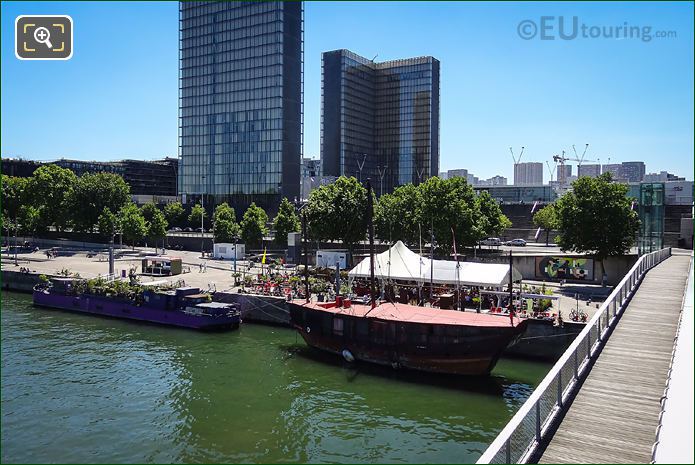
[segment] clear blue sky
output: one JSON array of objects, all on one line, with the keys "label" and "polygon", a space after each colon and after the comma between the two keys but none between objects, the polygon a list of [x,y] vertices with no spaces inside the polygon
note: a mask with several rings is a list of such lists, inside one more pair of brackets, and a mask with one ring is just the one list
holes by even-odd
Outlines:
[{"label": "clear blue sky", "polygon": [[[320,52],[344,47],[369,58],[378,54],[377,61],[430,54],[441,60],[441,169],[466,168],[482,178],[498,174],[512,177],[510,146],[527,148],[522,161],[546,161],[560,151],[591,144],[586,158],[615,162],[645,160],[648,171],[668,170],[693,180],[693,3],[562,3],[306,2],[305,11],[305,156],[320,156]],[[48,159],[63,157],[106,160],[127,157],[149,159],[177,153],[178,2],[2,2],[2,156]],[[14,57],[14,19],[19,14],[70,14],[75,22],[73,59],[65,62],[22,62]],[[639,39],[522,40],[516,27],[527,18],[539,24],[541,16],[575,16],[586,26],[650,26],[653,31],[675,31],[677,38],[656,38],[647,43]]]}]

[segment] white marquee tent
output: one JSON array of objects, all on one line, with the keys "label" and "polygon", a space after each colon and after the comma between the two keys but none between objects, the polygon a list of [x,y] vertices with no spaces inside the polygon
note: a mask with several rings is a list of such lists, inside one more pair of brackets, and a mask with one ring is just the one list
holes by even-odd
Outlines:
[{"label": "white marquee tent", "polygon": [[[432,282],[440,284],[457,284],[473,286],[500,287],[506,286],[509,281],[509,266],[504,264],[496,264],[465,262],[460,262],[457,267],[456,261],[440,260],[433,260],[419,255],[407,248],[402,242],[398,241],[390,249],[375,256],[375,264],[374,273],[376,279],[385,280],[398,280],[413,281],[425,283],[429,282],[432,275]],[[370,258],[367,257],[348,273],[349,278],[364,277],[370,277]],[[521,280],[522,276],[516,269],[512,267],[513,277],[514,282]]]}]

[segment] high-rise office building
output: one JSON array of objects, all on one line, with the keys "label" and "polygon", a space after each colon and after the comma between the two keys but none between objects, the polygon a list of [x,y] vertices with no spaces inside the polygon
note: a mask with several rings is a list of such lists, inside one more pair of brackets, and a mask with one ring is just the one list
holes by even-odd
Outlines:
[{"label": "high-rise office building", "polygon": [[450,178],[457,177],[462,177],[467,179],[468,177],[468,170],[466,169],[455,169],[451,170],[447,170],[447,178],[452,179]]},{"label": "high-rise office building", "polygon": [[628,182],[641,182],[646,174],[646,167],[644,162],[638,161],[633,161],[629,162],[622,162],[621,167],[621,179]]},{"label": "high-rise office building", "polygon": [[597,164],[588,164],[584,165],[578,165],[578,177],[586,176],[593,177],[598,177],[601,173],[601,165]]},{"label": "high-rise office building", "polygon": [[439,173],[439,61],[432,57],[411,58],[377,63],[346,50],[336,50],[322,53],[322,97],[321,156],[324,175],[339,176],[354,176],[364,181],[370,176],[378,193],[391,191],[395,186],[411,183],[419,183]]},{"label": "high-rise office building", "polygon": [[523,163],[518,163],[514,165],[514,185],[543,185],[543,163],[539,162],[525,162]]},{"label": "high-rise office building", "polygon": [[556,179],[560,185],[564,185],[568,183],[569,178],[571,178],[572,174],[572,165],[566,165],[557,165],[557,175]]},{"label": "high-rise office building", "polygon": [[606,173],[610,172],[614,180],[620,180],[622,175],[621,165],[619,164],[606,164],[602,165],[602,173]]},{"label": "high-rise office building", "polygon": [[658,182],[679,181],[684,181],[685,179],[684,177],[680,177],[666,171],[662,171],[659,173],[653,173],[645,174],[644,179],[643,177],[643,182]]},{"label": "high-rise office building", "polygon": [[272,210],[277,206],[281,197],[295,198],[299,195],[302,142],[303,54],[303,4],[299,2],[197,2],[180,2],[179,14],[180,32],[179,118],[179,193],[190,197],[211,196],[218,202],[225,200],[241,208],[253,201]]}]

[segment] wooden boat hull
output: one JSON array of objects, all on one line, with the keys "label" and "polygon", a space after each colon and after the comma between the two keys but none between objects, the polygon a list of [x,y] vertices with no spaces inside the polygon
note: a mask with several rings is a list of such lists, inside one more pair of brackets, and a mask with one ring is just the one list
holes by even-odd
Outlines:
[{"label": "wooden boat hull", "polygon": [[[487,375],[492,371],[503,351],[523,333],[526,327],[526,321],[507,327],[494,327],[435,325],[384,320],[361,316],[337,315],[289,302],[292,323],[309,346],[324,351],[343,356],[345,350],[356,360],[387,366],[397,369],[402,368],[429,372],[462,375]],[[343,320],[338,331],[333,320],[337,318]]]}]

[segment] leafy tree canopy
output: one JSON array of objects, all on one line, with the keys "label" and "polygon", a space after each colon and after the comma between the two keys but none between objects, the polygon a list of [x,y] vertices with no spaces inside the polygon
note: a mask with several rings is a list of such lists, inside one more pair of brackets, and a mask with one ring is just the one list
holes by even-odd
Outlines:
[{"label": "leafy tree canopy", "polygon": [[27,202],[37,208],[40,216],[38,220],[41,230],[49,226],[54,226],[59,230],[64,229],[72,215],[69,200],[72,192],[78,181],[78,177],[70,170],[51,164],[46,164],[37,168],[27,182]]},{"label": "leafy tree canopy", "polygon": [[92,230],[98,221],[98,217],[102,214],[105,207],[114,212],[118,211],[130,202],[130,189],[121,176],[111,173],[86,173],[79,177],[75,186],[69,196],[69,204],[75,228],[80,231]]},{"label": "leafy tree canopy", "polygon": [[546,233],[546,245],[548,245],[550,231],[558,229],[558,223],[557,212],[554,204],[549,204],[535,213],[533,217],[533,221],[535,225],[544,229]]},{"label": "leafy tree canopy", "polygon": [[4,215],[8,218],[13,219],[18,216],[20,208],[25,202],[27,195],[28,178],[24,178],[8,176],[3,174],[1,177],[2,183],[2,208]]},{"label": "leafy tree canopy", "polygon": [[366,218],[367,190],[353,177],[339,177],[334,183],[319,187],[311,192],[306,210],[310,237],[320,240],[341,240],[351,251],[355,244],[365,238],[367,225]]},{"label": "leafy tree canopy", "polygon": [[488,225],[481,222],[481,216],[473,189],[461,176],[446,180],[433,176],[419,186],[422,200],[418,212],[424,230],[433,229],[437,251],[447,254],[452,250],[454,235],[458,246],[472,245],[484,235],[484,229]]},{"label": "leafy tree canopy", "polygon": [[182,226],[185,216],[185,210],[180,202],[173,202],[165,205],[164,210],[164,214],[169,225],[172,226]]},{"label": "leafy tree canopy", "polygon": [[100,233],[105,239],[110,240],[114,235],[120,231],[120,218],[112,212],[105,206],[102,212],[98,219],[98,228]]},{"label": "leafy tree canopy", "polygon": [[639,226],[638,213],[632,209],[632,199],[627,196],[628,185],[620,183],[613,183],[610,173],[606,173],[596,178],[582,177],[572,183],[572,190],[556,201],[559,238],[558,243],[562,249],[582,253],[592,254],[602,264],[606,257],[627,253],[634,243]]},{"label": "leafy tree canopy", "polygon": [[244,214],[241,223],[241,233],[244,243],[249,247],[256,247],[261,245],[263,238],[267,233],[266,225],[268,221],[268,217],[265,211],[254,203],[251,204]]},{"label": "leafy tree canopy", "polygon": [[238,238],[240,233],[240,228],[236,221],[235,211],[226,202],[216,206],[213,216],[215,241],[230,243],[235,242],[235,237]]},{"label": "leafy tree canopy", "polygon": [[415,246],[420,243],[421,235],[426,242],[429,237],[429,225],[423,228],[419,213],[419,207],[422,201],[420,190],[414,184],[407,184],[396,188],[392,194],[386,194],[381,196],[375,207],[374,219],[375,233],[380,239],[391,241],[401,240],[409,246]]},{"label": "leafy tree canopy", "polygon": [[119,213],[123,235],[126,240],[130,242],[133,246],[145,236],[148,231],[147,225],[140,209],[134,203],[129,203],[122,207]]},{"label": "leafy tree canopy", "polygon": [[490,195],[487,191],[482,191],[476,198],[477,206],[480,212],[478,225],[481,231],[481,238],[500,235],[504,230],[509,228],[512,224],[510,220],[502,213],[499,203],[494,199]]},{"label": "leafy tree canopy", "polygon": [[150,218],[149,220],[143,215],[146,221],[147,231],[147,237],[154,242],[164,239],[166,236],[168,224],[164,214],[156,206],[150,213]]},{"label": "leafy tree canopy", "polygon": [[200,204],[195,204],[192,208],[190,213],[188,217],[188,221],[191,227],[200,227],[201,223],[207,216],[206,212]]},{"label": "leafy tree canopy", "polygon": [[287,198],[283,198],[280,204],[277,215],[274,220],[275,237],[275,241],[278,245],[285,246],[287,245],[287,237],[288,233],[299,231],[301,226],[294,207]]}]

